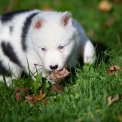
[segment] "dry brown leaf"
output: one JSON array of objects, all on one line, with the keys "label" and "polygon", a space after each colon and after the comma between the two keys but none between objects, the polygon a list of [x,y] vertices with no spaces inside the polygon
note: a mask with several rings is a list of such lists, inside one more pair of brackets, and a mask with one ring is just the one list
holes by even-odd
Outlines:
[{"label": "dry brown leaf", "polygon": [[98,5],[98,9],[101,11],[107,12],[111,11],[113,6],[112,5],[109,1],[105,0],[101,0],[103,1],[100,1]]},{"label": "dry brown leaf", "polygon": [[63,69],[58,71],[56,70],[52,71],[50,75],[50,78],[48,79],[53,80],[56,82],[59,82],[64,79],[64,78],[70,74],[70,72],[64,67]]},{"label": "dry brown leaf", "polygon": [[44,10],[52,10],[51,6],[49,5],[51,4],[45,4],[43,8],[41,9]]},{"label": "dry brown leaf", "polygon": [[108,97],[108,106],[109,106],[115,102],[119,100],[120,96],[119,98],[119,95],[117,95],[113,98],[113,100],[111,96]]},{"label": "dry brown leaf", "polygon": [[39,95],[35,95],[31,101],[34,105],[34,103],[39,103],[40,99],[39,101]]},{"label": "dry brown leaf", "polygon": [[112,0],[116,3],[121,3],[122,1],[120,0]]},{"label": "dry brown leaf", "polygon": [[61,86],[56,84],[54,84],[51,89],[51,90],[57,92],[55,93],[61,94],[64,90],[65,89]]},{"label": "dry brown leaf", "polygon": [[110,18],[107,22],[103,24],[103,27],[106,27],[104,28],[112,26],[115,22],[115,18],[113,17],[111,18]]},{"label": "dry brown leaf", "polygon": [[26,99],[28,103],[39,103],[40,100],[41,102],[42,98],[43,100],[46,95],[46,93],[42,93],[42,89],[41,88],[39,95],[34,95],[33,97],[29,95],[25,96],[25,100]]},{"label": "dry brown leaf", "polygon": [[21,100],[22,98],[22,94],[18,92],[18,94],[17,92],[15,97],[17,101]]},{"label": "dry brown leaf", "polygon": [[44,97],[45,99],[46,93],[43,93],[43,89],[41,89],[38,96],[40,97],[37,99],[42,100]]},{"label": "dry brown leaf", "polygon": [[118,118],[119,122],[122,122],[122,115],[119,115]]},{"label": "dry brown leaf", "polygon": [[24,97],[26,98],[24,99],[26,99],[28,103],[37,103],[38,101],[38,97],[36,96],[33,97],[29,95],[28,95]]},{"label": "dry brown leaf", "polygon": [[22,99],[22,96],[25,96],[25,101],[26,99],[28,103],[39,103],[40,100],[41,102],[42,98],[43,100],[46,95],[46,93],[43,93],[41,88],[41,91],[40,89],[39,95],[35,95],[34,93],[33,98],[29,93],[29,89],[27,88],[15,88],[16,93],[16,97],[15,95],[16,100],[18,100],[18,101]]},{"label": "dry brown leaf", "polygon": [[33,98],[29,95],[28,95],[26,97],[25,95],[25,99],[29,102],[27,103],[31,103],[31,102]]},{"label": "dry brown leaf", "polygon": [[27,95],[29,94],[29,89],[27,88],[20,88],[16,87],[14,90],[18,93],[18,92],[21,93],[23,92],[26,96]]},{"label": "dry brown leaf", "polygon": [[20,88],[16,87],[14,90],[16,91],[16,94],[15,99],[18,101],[22,99],[22,95],[25,94],[23,95],[28,95],[29,93],[28,88]]},{"label": "dry brown leaf", "polygon": [[108,70],[106,70],[108,74],[112,76],[113,75],[115,75],[115,73],[120,73],[120,69],[122,68],[118,67],[120,66],[115,65],[111,66]]}]

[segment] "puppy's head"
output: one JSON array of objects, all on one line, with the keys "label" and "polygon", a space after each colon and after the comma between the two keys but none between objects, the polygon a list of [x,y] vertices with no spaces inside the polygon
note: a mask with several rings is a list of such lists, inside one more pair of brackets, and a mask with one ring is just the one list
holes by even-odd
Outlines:
[{"label": "puppy's head", "polygon": [[49,71],[56,70],[61,70],[68,62],[74,50],[75,47],[76,49],[76,39],[75,41],[76,35],[76,30],[72,25],[72,20],[71,13],[67,12],[62,13],[60,12],[42,12],[33,19],[32,24],[31,30],[30,32],[32,41],[35,49],[37,53],[40,58],[45,69]]}]

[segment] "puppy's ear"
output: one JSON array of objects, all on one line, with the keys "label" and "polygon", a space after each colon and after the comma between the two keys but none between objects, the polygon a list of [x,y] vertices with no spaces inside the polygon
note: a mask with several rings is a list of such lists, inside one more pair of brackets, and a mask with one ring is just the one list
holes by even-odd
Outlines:
[{"label": "puppy's ear", "polygon": [[64,12],[61,19],[61,24],[64,26],[72,26],[72,14],[69,12]]},{"label": "puppy's ear", "polygon": [[46,21],[42,18],[38,17],[39,18],[34,18],[32,22],[33,29],[40,29],[43,25],[45,22]]}]

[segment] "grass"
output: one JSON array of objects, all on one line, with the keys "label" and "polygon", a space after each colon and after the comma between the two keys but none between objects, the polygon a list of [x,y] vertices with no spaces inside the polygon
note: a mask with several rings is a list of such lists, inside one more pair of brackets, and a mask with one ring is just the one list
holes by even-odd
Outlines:
[{"label": "grass", "polygon": [[[48,103],[46,106],[42,101],[38,104],[27,104],[24,100],[18,101],[15,100],[15,92],[13,89],[9,88],[4,85],[0,85],[0,122],[40,122],[42,121],[47,122],[82,122],[80,121],[89,122],[109,122],[122,122],[122,98],[121,100],[122,92],[122,71],[118,74],[111,76],[106,73],[106,71],[110,66],[114,64],[118,65],[122,68],[122,46],[121,42],[122,38],[122,21],[121,23],[122,18],[121,14],[122,10],[122,3],[118,4],[111,1],[113,5],[113,10],[110,12],[100,12],[98,9],[98,4],[99,0],[90,1],[88,0],[83,1],[79,0],[66,0],[68,1],[62,0],[52,0],[50,3],[50,0],[45,0],[37,1],[27,0],[23,1],[17,0],[12,3],[12,0],[8,1],[9,0],[1,0],[0,5],[0,9],[1,13],[11,10],[22,9],[35,9],[33,8],[42,9],[49,7],[58,11],[72,11],[73,17],[81,23],[85,29],[87,34],[93,42],[99,42],[107,47],[103,53],[102,58],[98,57],[99,59],[97,63],[92,66],[85,65],[82,67],[77,67],[75,70],[75,74],[72,72],[69,78],[65,82],[65,90],[62,94],[58,94],[54,95],[53,92],[48,99]],[[108,105],[107,98],[110,96],[114,97],[118,94],[120,95],[120,99],[116,102],[109,106]],[[104,28],[103,24],[108,21],[111,17],[115,17],[115,23],[108,28]],[[109,56],[107,63],[104,59],[105,54]]]}]

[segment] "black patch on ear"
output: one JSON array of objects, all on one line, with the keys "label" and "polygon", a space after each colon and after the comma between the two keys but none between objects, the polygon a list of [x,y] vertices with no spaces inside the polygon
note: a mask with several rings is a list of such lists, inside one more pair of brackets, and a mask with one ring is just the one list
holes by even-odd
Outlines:
[{"label": "black patch on ear", "polygon": [[0,75],[7,76],[11,76],[11,74],[10,70],[6,69],[2,64],[2,61],[0,61]]},{"label": "black patch on ear", "polygon": [[3,14],[0,19],[1,19],[2,23],[5,23],[11,20],[12,20],[12,19],[15,15],[19,14],[30,11],[28,10],[17,10],[19,11],[14,11]]},{"label": "black patch on ear", "polygon": [[26,38],[29,30],[30,24],[31,26],[32,19],[34,16],[38,14],[38,12],[36,13],[31,14],[28,18],[27,17],[24,23],[24,25],[22,29],[22,47],[25,52],[26,50],[27,47],[25,41],[26,43]]},{"label": "black patch on ear", "polygon": [[11,44],[8,42],[7,43],[3,42],[1,43],[1,47],[2,49],[4,54],[13,62],[21,67],[22,67],[22,66],[17,56],[16,57],[16,53],[15,53],[13,48]]}]

